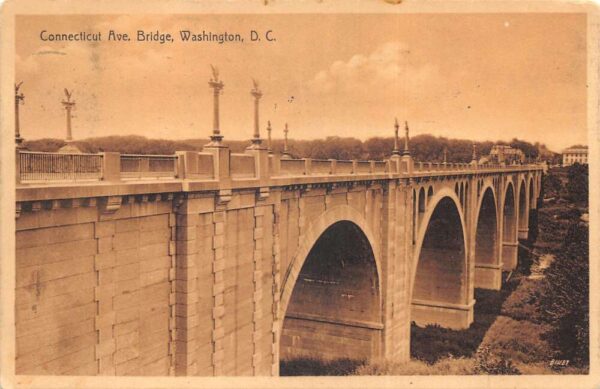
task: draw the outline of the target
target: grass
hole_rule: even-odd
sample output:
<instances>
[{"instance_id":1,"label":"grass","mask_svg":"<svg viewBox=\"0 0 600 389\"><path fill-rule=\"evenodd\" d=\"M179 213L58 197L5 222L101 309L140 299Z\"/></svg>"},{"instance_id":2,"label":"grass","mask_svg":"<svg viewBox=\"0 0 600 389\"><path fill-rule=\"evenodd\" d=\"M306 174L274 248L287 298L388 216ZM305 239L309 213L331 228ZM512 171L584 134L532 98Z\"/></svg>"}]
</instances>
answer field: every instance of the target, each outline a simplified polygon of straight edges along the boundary
<instances>
[{"instance_id":1,"label":"grass","mask_svg":"<svg viewBox=\"0 0 600 389\"><path fill-rule=\"evenodd\" d=\"M379 361L360 366L354 374L361 375L468 375L475 374L475 364L473 358L467 358L445 357L432 364L417 360L412 360L402 363L386 361Z\"/></svg>"}]
</instances>

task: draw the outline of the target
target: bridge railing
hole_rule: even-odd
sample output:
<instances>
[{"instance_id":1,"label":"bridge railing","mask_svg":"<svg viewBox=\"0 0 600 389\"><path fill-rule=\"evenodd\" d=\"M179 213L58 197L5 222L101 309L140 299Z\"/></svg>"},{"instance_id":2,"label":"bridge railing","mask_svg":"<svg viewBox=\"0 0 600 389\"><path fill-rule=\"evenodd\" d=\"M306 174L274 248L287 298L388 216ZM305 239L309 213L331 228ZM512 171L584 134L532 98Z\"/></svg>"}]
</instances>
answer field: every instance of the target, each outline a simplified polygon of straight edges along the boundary
<instances>
[{"instance_id":1,"label":"bridge railing","mask_svg":"<svg viewBox=\"0 0 600 389\"><path fill-rule=\"evenodd\" d=\"M122 179L165 178L175 178L177 175L177 156L163 155L144 155L124 154L120 156L120 174Z\"/></svg>"},{"instance_id":2,"label":"bridge railing","mask_svg":"<svg viewBox=\"0 0 600 389\"><path fill-rule=\"evenodd\" d=\"M230 159L230 165L231 177L236 178L250 178L255 177L256 173L255 166L255 160L254 156L247 154L231 154Z\"/></svg>"},{"instance_id":3,"label":"bridge railing","mask_svg":"<svg viewBox=\"0 0 600 389\"><path fill-rule=\"evenodd\" d=\"M69 181L88 180L98 180L102 177L103 171L103 154L84 154L56 153L25 151L19 151L17 154L17 180L20 182Z\"/></svg>"},{"instance_id":4,"label":"bridge railing","mask_svg":"<svg viewBox=\"0 0 600 389\"><path fill-rule=\"evenodd\" d=\"M305 159L281 159L280 164L280 175L305 175Z\"/></svg>"},{"instance_id":5,"label":"bridge railing","mask_svg":"<svg viewBox=\"0 0 600 389\"><path fill-rule=\"evenodd\" d=\"M408 174L425 174L438 172L483 170L500 168L504 170L522 169L524 165L504 165L496 163L477 164L463 163L413 162L409 160L393 158L385 161L304 159L285 159L278 155L269 155L266 150L255 150L242 153L233 153L216 149L201 152L193 151L178 152L174 155L143 155L108 152L96 154L77 154L37 152L17 150L17 183L37 183L63 181L107 181L161 179L188 179L213 180L228 177L235 179L262 179L270 177L331 175Z\"/></svg>"}]
</instances>

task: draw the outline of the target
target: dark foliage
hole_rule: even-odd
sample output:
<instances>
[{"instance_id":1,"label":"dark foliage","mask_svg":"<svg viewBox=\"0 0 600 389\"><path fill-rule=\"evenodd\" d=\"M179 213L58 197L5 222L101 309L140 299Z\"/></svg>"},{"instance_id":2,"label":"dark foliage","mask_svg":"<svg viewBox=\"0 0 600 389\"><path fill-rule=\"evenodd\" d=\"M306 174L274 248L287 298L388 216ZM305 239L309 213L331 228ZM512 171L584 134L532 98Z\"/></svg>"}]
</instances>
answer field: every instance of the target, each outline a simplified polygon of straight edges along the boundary
<instances>
[{"instance_id":1,"label":"dark foliage","mask_svg":"<svg viewBox=\"0 0 600 389\"><path fill-rule=\"evenodd\" d=\"M380 160L390 157L394 146L394 137L373 137L363 141L355 138L331 136L324 139L308 140L289 139L289 151L292 156L299 158L357 160ZM208 139L190 139L179 141L159 139L151 139L141 136L111 136L86 139L74 142L83 152L111 151L134 154L172 154L176 151L199 150L207 143ZM468 140L452 139L423 134L410 138L410 148L412 156L418 161L435 162L442 162L444 148L448 150L447 163L459 163L470 162L472 158L472 141ZM56 139L40 139L25 142L25 146L31 150L38 151L55 151L65 144L64 140ZM509 144L521 148L526 155L533 157L537 156L537 149L545 146L515 139ZM233 153L243 152L251 142L225 139L224 143L228 145ZM488 155L494 142L476 142L478 156ZM272 143L273 150L277 152L283 152L283 139L274 139ZM403 149L404 140L400 138L400 148ZM497 142L502 145L508 142Z\"/></svg>"},{"instance_id":2,"label":"dark foliage","mask_svg":"<svg viewBox=\"0 0 600 389\"><path fill-rule=\"evenodd\" d=\"M580 203L587 204L588 200L588 165L583 165L576 163L569 167L567 175L568 181L566 187L569 197L572 201Z\"/></svg>"},{"instance_id":3,"label":"dark foliage","mask_svg":"<svg viewBox=\"0 0 600 389\"><path fill-rule=\"evenodd\" d=\"M489 347L483 347L477 354L476 365L475 370L477 374L504 375L518 375L522 373L514 366L511 360L494 355L491 351Z\"/></svg>"},{"instance_id":4,"label":"dark foliage","mask_svg":"<svg viewBox=\"0 0 600 389\"><path fill-rule=\"evenodd\" d=\"M28 150L32 151L53 152L57 151L67 143L63 140L59 139L45 138L40 139L27 141L26 140L23 144Z\"/></svg>"},{"instance_id":5,"label":"dark foliage","mask_svg":"<svg viewBox=\"0 0 600 389\"><path fill-rule=\"evenodd\" d=\"M173 154L177 151L198 150L194 145L181 141L176 141L157 139L151 139L141 136L127 135L129 136L115 136L99 137L80 140L73 142L82 152L89 153L95 153L104 151L119 152L125 154ZM26 141L24 144L27 149L34 151L45 151L52 152L57 150L66 144L63 140L55 139L38 139L40 140Z\"/></svg>"},{"instance_id":6,"label":"dark foliage","mask_svg":"<svg viewBox=\"0 0 600 389\"><path fill-rule=\"evenodd\" d=\"M539 224L538 226L538 210L536 209L530 209L529 214L529 221L528 219L529 231L528 238L529 242L533 243L537 241Z\"/></svg>"},{"instance_id":7,"label":"dark foliage","mask_svg":"<svg viewBox=\"0 0 600 389\"><path fill-rule=\"evenodd\" d=\"M588 228L585 224L575 221L569 227L562 248L559 252L556 259L546 271L546 278L541 300L540 308L551 324L554 329L547 333L547 339L552 346L559 351L557 357L561 359L568 359L575 365L585 365L589 363L589 255Z\"/></svg>"},{"instance_id":8,"label":"dark foliage","mask_svg":"<svg viewBox=\"0 0 600 389\"><path fill-rule=\"evenodd\" d=\"M552 197L556 198L560 197L563 187L562 183L559 177L556 174L550 173L543 176L543 183L544 195L549 198Z\"/></svg>"},{"instance_id":9,"label":"dark foliage","mask_svg":"<svg viewBox=\"0 0 600 389\"><path fill-rule=\"evenodd\" d=\"M338 359L329 361L325 361L318 358L305 357L288 360L281 360L280 365L280 376L343 376L353 374L360 366L364 365L365 361L350 359Z\"/></svg>"},{"instance_id":10,"label":"dark foliage","mask_svg":"<svg viewBox=\"0 0 600 389\"><path fill-rule=\"evenodd\" d=\"M475 289L475 297L476 303L474 309L474 321L468 329L462 330L446 329L436 325L431 325L424 328L418 327L413 323L411 327L411 342L410 346L411 356L416 359L431 364L449 356L456 357L471 357L476 354L487 331L500 313L504 302L519 285L519 279L512 278L508 281L503 281L503 288L499 291Z\"/></svg>"}]
</instances>

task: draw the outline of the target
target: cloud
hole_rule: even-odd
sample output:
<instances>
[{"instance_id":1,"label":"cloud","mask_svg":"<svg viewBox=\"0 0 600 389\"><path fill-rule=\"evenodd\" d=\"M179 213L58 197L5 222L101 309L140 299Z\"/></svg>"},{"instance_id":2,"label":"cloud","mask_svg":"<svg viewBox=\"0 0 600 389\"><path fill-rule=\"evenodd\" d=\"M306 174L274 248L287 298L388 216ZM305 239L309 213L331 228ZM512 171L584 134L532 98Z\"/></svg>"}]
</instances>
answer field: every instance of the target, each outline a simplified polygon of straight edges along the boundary
<instances>
[{"instance_id":1,"label":"cloud","mask_svg":"<svg viewBox=\"0 0 600 389\"><path fill-rule=\"evenodd\" d=\"M386 94L400 94L404 91L418 94L422 94L428 87L434 85L438 75L438 71L433 65L425 63L419 64L412 58L410 48L401 42L389 42L381 45L368 55L362 54L356 54L346 61L339 60L332 63L328 69L318 72L309 83L309 87L314 93L323 94L335 93L340 94L354 93L358 92L363 94L375 93L375 95Z\"/></svg>"}]
</instances>

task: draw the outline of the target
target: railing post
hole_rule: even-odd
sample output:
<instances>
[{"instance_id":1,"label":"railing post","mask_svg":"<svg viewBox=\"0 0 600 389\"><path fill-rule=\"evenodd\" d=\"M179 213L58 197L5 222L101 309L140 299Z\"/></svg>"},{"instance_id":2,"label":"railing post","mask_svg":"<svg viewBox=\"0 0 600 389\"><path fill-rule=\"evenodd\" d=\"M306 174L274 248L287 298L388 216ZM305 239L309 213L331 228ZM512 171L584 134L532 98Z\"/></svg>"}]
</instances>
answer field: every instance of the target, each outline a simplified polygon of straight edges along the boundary
<instances>
[{"instance_id":1,"label":"railing post","mask_svg":"<svg viewBox=\"0 0 600 389\"><path fill-rule=\"evenodd\" d=\"M330 170L332 175L335 175L337 170L337 160L333 159L329 159L331 165Z\"/></svg>"},{"instance_id":2,"label":"railing post","mask_svg":"<svg viewBox=\"0 0 600 389\"><path fill-rule=\"evenodd\" d=\"M280 174L281 166L281 159L279 155L277 154L269 154L269 172L271 176L277 176Z\"/></svg>"},{"instance_id":3,"label":"railing post","mask_svg":"<svg viewBox=\"0 0 600 389\"><path fill-rule=\"evenodd\" d=\"M177 161L176 159L177 171L177 178L184 179L188 178L194 172L198 172L198 158L194 158L197 152L187 151L176 151Z\"/></svg>"},{"instance_id":4,"label":"railing post","mask_svg":"<svg viewBox=\"0 0 600 389\"><path fill-rule=\"evenodd\" d=\"M120 169L120 153L116 152L102 152L102 180L112 182L116 182L121 180Z\"/></svg>"},{"instance_id":5,"label":"railing post","mask_svg":"<svg viewBox=\"0 0 600 389\"><path fill-rule=\"evenodd\" d=\"M16 149L15 152L15 166L16 180L16 184L22 183L21 182L21 173L20 158L20 154L21 154L19 149Z\"/></svg>"},{"instance_id":6,"label":"railing post","mask_svg":"<svg viewBox=\"0 0 600 389\"><path fill-rule=\"evenodd\" d=\"M353 161L352 159L352 173L350 174L357 174L358 170L358 162L355 158Z\"/></svg>"},{"instance_id":7,"label":"railing post","mask_svg":"<svg viewBox=\"0 0 600 389\"><path fill-rule=\"evenodd\" d=\"M369 170L371 174L374 173L375 173L376 165L376 164L374 160L370 160L369 163Z\"/></svg>"},{"instance_id":8,"label":"railing post","mask_svg":"<svg viewBox=\"0 0 600 389\"><path fill-rule=\"evenodd\" d=\"M254 148L250 147L245 150L245 153L253 156L255 164L255 174L257 178L261 181L261 186L266 185L266 181L270 177L269 164L269 156L268 149L261 146Z\"/></svg>"},{"instance_id":9,"label":"railing post","mask_svg":"<svg viewBox=\"0 0 600 389\"><path fill-rule=\"evenodd\" d=\"M144 173L148 173L150 169L149 168L149 163L150 161L148 157L140 157L140 168L139 170L140 174L140 178L146 176L144 175L148 175Z\"/></svg>"},{"instance_id":10,"label":"railing post","mask_svg":"<svg viewBox=\"0 0 600 389\"><path fill-rule=\"evenodd\" d=\"M230 151L229 147L220 145L215 145L209 144L203 148L203 152L210 152L213 156L213 164L214 178L219 181L222 189L230 189Z\"/></svg>"},{"instance_id":11,"label":"railing post","mask_svg":"<svg viewBox=\"0 0 600 389\"><path fill-rule=\"evenodd\" d=\"M312 158L304 158L304 174L307 175L311 175Z\"/></svg>"}]
</instances>

